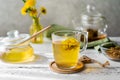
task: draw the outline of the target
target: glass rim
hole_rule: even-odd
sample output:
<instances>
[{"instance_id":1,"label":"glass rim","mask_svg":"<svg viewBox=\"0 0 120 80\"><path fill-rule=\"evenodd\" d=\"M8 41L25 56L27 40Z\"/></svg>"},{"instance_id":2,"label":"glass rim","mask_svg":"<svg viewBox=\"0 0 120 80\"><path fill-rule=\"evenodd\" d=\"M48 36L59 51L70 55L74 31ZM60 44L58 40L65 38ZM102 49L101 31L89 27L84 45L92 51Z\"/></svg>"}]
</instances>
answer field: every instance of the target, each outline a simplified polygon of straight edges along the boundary
<instances>
[{"instance_id":1,"label":"glass rim","mask_svg":"<svg viewBox=\"0 0 120 80\"><path fill-rule=\"evenodd\" d=\"M54 33L51 33L55 35L56 33L67 32L72 32L70 33L78 32L87 33L88 35L88 32L87 31L75 30L60 30L53 32Z\"/></svg>"}]
</instances>

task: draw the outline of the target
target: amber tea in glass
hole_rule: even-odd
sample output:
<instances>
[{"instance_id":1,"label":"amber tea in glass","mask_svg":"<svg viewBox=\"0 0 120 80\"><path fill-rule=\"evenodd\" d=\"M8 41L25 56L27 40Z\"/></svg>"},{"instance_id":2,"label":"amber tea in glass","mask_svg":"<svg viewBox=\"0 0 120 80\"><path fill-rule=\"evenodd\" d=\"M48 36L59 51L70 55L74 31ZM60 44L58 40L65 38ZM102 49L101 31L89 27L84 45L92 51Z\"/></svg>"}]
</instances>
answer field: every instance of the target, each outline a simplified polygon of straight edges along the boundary
<instances>
[{"instance_id":1,"label":"amber tea in glass","mask_svg":"<svg viewBox=\"0 0 120 80\"><path fill-rule=\"evenodd\" d=\"M85 49L87 41L87 34L83 33L85 32L75 31L57 31L53 33L52 36L53 51L54 55L55 62L58 67L62 69L70 69L76 66L78 62L80 49L81 44L80 37L81 39L81 34L85 36L84 43L85 43L84 48Z\"/></svg>"}]
</instances>

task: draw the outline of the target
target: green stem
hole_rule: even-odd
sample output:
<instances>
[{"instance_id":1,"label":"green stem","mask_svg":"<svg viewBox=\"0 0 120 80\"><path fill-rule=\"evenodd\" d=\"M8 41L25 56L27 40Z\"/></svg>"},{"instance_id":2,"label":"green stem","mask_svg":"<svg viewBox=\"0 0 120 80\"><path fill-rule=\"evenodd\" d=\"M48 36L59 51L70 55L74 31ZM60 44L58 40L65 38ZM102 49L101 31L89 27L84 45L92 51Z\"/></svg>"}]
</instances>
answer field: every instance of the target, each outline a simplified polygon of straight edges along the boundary
<instances>
[{"instance_id":1,"label":"green stem","mask_svg":"<svg viewBox=\"0 0 120 80\"><path fill-rule=\"evenodd\" d=\"M39 20L39 18L34 17L33 20L34 25L40 26L38 25L40 25Z\"/></svg>"},{"instance_id":2,"label":"green stem","mask_svg":"<svg viewBox=\"0 0 120 80\"><path fill-rule=\"evenodd\" d=\"M25 0L21 0L25 3L27 1Z\"/></svg>"}]
</instances>

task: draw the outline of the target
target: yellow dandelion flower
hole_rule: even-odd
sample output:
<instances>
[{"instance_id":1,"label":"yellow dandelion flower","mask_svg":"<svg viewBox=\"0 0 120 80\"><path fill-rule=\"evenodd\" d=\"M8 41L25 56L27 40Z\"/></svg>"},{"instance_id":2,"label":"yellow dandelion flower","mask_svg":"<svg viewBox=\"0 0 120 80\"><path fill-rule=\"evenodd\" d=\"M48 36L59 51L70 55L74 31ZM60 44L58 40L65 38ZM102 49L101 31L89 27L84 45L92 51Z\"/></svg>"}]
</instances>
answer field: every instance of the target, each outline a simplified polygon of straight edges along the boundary
<instances>
[{"instance_id":1,"label":"yellow dandelion flower","mask_svg":"<svg viewBox=\"0 0 120 80\"><path fill-rule=\"evenodd\" d=\"M36 5L36 0L28 0L25 2L25 6L28 8L32 7Z\"/></svg>"},{"instance_id":2,"label":"yellow dandelion flower","mask_svg":"<svg viewBox=\"0 0 120 80\"><path fill-rule=\"evenodd\" d=\"M34 9L30 11L30 16L35 16L33 17L37 16L37 11L38 10Z\"/></svg>"},{"instance_id":3,"label":"yellow dandelion flower","mask_svg":"<svg viewBox=\"0 0 120 80\"><path fill-rule=\"evenodd\" d=\"M24 6L21 10L21 14L24 15L26 15L27 11L26 13L27 8Z\"/></svg>"},{"instance_id":4,"label":"yellow dandelion flower","mask_svg":"<svg viewBox=\"0 0 120 80\"><path fill-rule=\"evenodd\" d=\"M80 44L75 38L71 37L68 38L62 41L62 43L64 46L62 47L66 50L69 50L77 48L81 45Z\"/></svg>"},{"instance_id":5,"label":"yellow dandelion flower","mask_svg":"<svg viewBox=\"0 0 120 80\"><path fill-rule=\"evenodd\" d=\"M40 9L41 14L46 14L47 12L46 8L42 6Z\"/></svg>"}]
</instances>

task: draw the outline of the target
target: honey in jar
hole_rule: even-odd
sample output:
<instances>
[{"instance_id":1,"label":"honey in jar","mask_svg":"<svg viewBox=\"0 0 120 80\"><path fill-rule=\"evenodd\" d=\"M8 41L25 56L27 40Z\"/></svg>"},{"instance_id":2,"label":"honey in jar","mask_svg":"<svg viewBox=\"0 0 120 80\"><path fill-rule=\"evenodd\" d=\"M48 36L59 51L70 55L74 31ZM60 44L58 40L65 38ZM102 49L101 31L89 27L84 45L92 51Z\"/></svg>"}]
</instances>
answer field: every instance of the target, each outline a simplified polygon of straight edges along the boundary
<instances>
[{"instance_id":1,"label":"honey in jar","mask_svg":"<svg viewBox=\"0 0 120 80\"><path fill-rule=\"evenodd\" d=\"M17 61L17 63L22 62L24 62L32 60L34 57L34 51L32 47L28 44L27 45L17 46L12 46L12 45L6 48L6 50L2 55L2 60L8 62L16 63Z\"/></svg>"}]
</instances>

